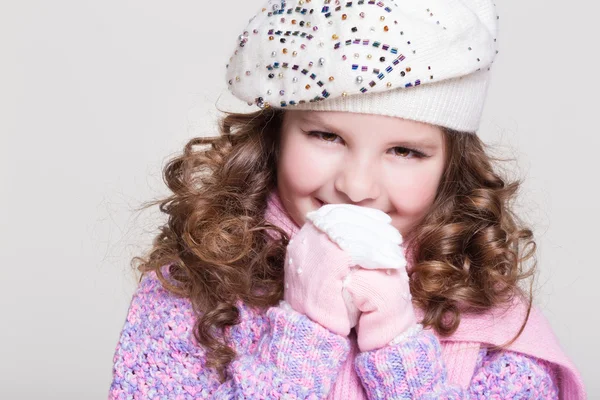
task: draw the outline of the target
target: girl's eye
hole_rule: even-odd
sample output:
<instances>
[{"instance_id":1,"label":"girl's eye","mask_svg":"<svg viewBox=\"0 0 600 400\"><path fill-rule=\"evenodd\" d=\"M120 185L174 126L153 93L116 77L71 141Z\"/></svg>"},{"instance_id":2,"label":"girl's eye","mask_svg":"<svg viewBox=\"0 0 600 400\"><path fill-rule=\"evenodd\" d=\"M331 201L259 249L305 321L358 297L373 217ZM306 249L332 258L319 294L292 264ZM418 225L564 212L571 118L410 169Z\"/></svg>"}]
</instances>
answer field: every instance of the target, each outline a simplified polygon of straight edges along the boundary
<instances>
[{"instance_id":1,"label":"girl's eye","mask_svg":"<svg viewBox=\"0 0 600 400\"><path fill-rule=\"evenodd\" d=\"M404 147L395 147L391 149L391 150L396 157L401 158L426 158L427 156L423 153L417 150L412 149ZM342 139L336 134L327 132L315 131L310 131L306 133L310 136L315 137L321 140L327 142L331 143L335 143L336 139Z\"/></svg>"},{"instance_id":2,"label":"girl's eye","mask_svg":"<svg viewBox=\"0 0 600 400\"><path fill-rule=\"evenodd\" d=\"M310 136L316 137L324 141L329 142L334 142L336 138L339 138L339 136L335 134L326 132L315 131L312 131L308 132L309 137Z\"/></svg>"},{"instance_id":3,"label":"girl's eye","mask_svg":"<svg viewBox=\"0 0 600 400\"><path fill-rule=\"evenodd\" d=\"M419 151L411 149L404 147L394 147L392 150L396 156L400 157L401 158L425 158L426 156L425 154ZM409 157L410 154L412 154L412 157Z\"/></svg>"}]
</instances>

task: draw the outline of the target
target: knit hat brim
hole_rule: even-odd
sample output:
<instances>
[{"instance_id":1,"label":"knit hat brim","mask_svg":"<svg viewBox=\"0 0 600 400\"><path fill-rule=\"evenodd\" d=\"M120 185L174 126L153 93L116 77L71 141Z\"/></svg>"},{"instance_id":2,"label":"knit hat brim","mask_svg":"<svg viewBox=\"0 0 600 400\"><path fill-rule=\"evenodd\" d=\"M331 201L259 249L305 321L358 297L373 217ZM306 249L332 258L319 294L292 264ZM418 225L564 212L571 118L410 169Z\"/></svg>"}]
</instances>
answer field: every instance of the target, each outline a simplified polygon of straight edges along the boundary
<instances>
[{"instance_id":1,"label":"knit hat brim","mask_svg":"<svg viewBox=\"0 0 600 400\"><path fill-rule=\"evenodd\" d=\"M478 129L490 81L490 71L486 69L468 75L415 87L334 98L326 101L309 102L286 108L292 110L336 111L383 115L404 118L446 127L463 132L475 133Z\"/></svg>"}]
</instances>

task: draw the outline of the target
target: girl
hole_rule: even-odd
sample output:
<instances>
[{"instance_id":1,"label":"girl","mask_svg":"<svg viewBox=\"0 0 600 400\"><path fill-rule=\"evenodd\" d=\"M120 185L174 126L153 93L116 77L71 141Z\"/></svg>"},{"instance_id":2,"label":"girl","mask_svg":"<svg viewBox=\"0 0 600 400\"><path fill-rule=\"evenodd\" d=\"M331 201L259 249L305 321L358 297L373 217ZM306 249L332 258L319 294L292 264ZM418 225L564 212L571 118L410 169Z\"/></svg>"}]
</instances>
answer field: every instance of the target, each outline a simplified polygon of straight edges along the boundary
<instances>
[{"instance_id":1,"label":"girl","mask_svg":"<svg viewBox=\"0 0 600 400\"><path fill-rule=\"evenodd\" d=\"M509 207L520 183L502 180L476 134L496 52L497 17L492 0L431 0L425 7L419 0L391 1L270 0L239 37L226 76L232 94L263 109L249 114L229 114L222 120L220 137L193 139L165 169L165 181L174 194L157 203L169 217L147 258L137 258L142 275L116 350L110 398L227 399L231 398L350 399L585 398L581 377L560 348L547 323L520 284L535 271L525 266L536 250L532 232L521 224Z\"/></svg>"}]
</instances>

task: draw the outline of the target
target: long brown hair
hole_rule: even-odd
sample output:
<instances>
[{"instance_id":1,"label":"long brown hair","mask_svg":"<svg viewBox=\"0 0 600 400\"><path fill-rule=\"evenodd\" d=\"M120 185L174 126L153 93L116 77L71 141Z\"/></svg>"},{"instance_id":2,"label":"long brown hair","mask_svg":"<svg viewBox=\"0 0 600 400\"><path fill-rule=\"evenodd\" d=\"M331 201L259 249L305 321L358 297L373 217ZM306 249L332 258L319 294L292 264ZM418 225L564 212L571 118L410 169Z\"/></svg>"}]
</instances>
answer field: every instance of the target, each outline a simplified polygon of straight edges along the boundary
<instances>
[{"instance_id":1,"label":"long brown hair","mask_svg":"<svg viewBox=\"0 0 600 400\"><path fill-rule=\"evenodd\" d=\"M240 323L236 302L241 300L249 306L263 309L277 304L283 297L283 262L288 238L283 230L266 222L264 216L268 194L276 185L276 167L279 150L279 137L284 111L268 109L250 114L227 114L221 119L219 136L192 139L186 145L182 153L171 159L164 168L164 181L173 194L166 198L147 203L143 208L158 205L168 218L146 256L133 258L133 263L142 274L153 271L166 289L176 295L188 298L198 316L194 328L194 337L206 349L207 365L216 368L224 380L226 368L237 354L227 345L222 335L223 329ZM450 335L457 329L463 310L485 311L522 293L519 282L533 273L534 266L525 271L524 262L534 255L535 244L531 230L523 228L511 209L511 202L521 182L506 183L493 168L494 159L487 155L485 146L476 135L444 129L447 154L445 171L431 210L409 235L412 251L411 290L415 302L425 310L423 325L434 328L440 335ZM268 229L280 232L282 241L269 240ZM168 280L162 273L161 267L171 263Z\"/></svg>"}]
</instances>

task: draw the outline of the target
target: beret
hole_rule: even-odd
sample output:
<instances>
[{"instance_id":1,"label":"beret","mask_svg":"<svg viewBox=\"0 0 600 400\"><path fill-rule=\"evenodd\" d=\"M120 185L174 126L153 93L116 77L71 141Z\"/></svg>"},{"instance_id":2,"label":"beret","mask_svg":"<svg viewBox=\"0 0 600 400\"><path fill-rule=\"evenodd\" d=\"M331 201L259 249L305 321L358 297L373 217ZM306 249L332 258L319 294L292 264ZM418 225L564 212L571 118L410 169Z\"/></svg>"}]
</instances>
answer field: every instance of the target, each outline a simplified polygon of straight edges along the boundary
<instances>
[{"instance_id":1,"label":"beret","mask_svg":"<svg viewBox=\"0 0 600 400\"><path fill-rule=\"evenodd\" d=\"M251 19L234 44L234 50L227 66L226 77L228 87L235 97L257 107L292 108L306 110L341 111L379 114L412 119L473 133L478 129L489 83L491 65L498 53L496 39L498 25L495 4L489 0L406 0L399 1L359 0L350 1L331 0L269 0Z\"/></svg>"}]
</instances>

